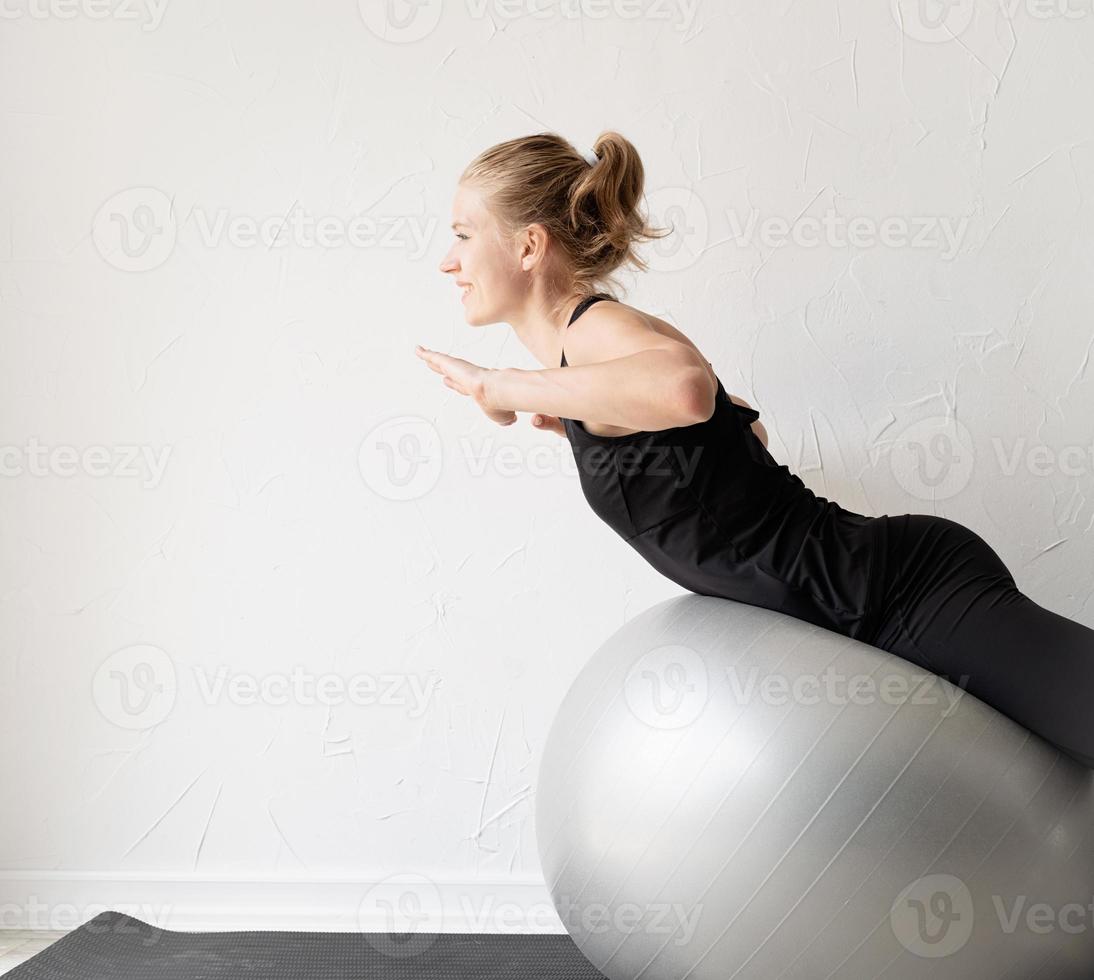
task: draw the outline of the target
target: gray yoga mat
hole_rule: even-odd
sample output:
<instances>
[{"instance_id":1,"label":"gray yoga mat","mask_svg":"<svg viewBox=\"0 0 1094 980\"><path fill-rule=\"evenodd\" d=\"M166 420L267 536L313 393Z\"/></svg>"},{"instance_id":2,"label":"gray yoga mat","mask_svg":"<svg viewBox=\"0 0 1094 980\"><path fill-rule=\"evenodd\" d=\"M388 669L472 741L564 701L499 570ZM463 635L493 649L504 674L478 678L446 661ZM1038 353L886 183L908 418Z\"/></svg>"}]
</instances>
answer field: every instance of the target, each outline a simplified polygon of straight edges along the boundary
<instances>
[{"instance_id":1,"label":"gray yoga mat","mask_svg":"<svg viewBox=\"0 0 1094 980\"><path fill-rule=\"evenodd\" d=\"M389 933L260 931L190 932L163 930L113 910L101 913L3 976L5 980L239 980L471 980L605 980L565 934Z\"/></svg>"}]
</instances>

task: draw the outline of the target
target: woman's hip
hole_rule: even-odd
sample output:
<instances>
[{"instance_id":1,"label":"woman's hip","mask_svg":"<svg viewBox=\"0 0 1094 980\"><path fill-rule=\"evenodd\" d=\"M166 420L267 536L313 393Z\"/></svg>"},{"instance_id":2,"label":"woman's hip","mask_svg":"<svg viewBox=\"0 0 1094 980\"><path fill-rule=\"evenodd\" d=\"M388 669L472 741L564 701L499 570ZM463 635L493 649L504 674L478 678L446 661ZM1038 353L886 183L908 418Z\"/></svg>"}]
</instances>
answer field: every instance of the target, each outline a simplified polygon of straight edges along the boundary
<instances>
[{"instance_id":1,"label":"woman's hip","mask_svg":"<svg viewBox=\"0 0 1094 980\"><path fill-rule=\"evenodd\" d=\"M874 645L888 649L897 643L919 646L923 657L929 655L929 647L943 637L951 635L1001 603L1016 602L1021 595L1012 574L997 552L974 530L949 518L925 514L886 515L885 572L879 600L878 628ZM942 665L924 663L936 670Z\"/></svg>"}]
</instances>

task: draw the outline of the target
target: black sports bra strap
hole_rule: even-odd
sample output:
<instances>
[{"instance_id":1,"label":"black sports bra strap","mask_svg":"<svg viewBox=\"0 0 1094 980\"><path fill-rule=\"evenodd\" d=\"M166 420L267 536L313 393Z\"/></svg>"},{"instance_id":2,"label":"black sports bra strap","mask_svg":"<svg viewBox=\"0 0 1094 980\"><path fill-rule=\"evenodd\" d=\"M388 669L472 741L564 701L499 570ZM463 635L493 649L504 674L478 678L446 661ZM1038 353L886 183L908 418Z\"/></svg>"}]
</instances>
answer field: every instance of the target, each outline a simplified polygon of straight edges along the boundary
<instances>
[{"instance_id":1,"label":"black sports bra strap","mask_svg":"<svg viewBox=\"0 0 1094 980\"><path fill-rule=\"evenodd\" d=\"M573 312L569 321L568 326L572 324L583 312L596 302L609 298L602 295L592 295L582 300L577 306Z\"/></svg>"},{"instance_id":2,"label":"black sports bra strap","mask_svg":"<svg viewBox=\"0 0 1094 980\"><path fill-rule=\"evenodd\" d=\"M596 294L587 297L581 301L579 303L573 312L567 325L569 326L592 305L597 302L603 300L611 300L610 296ZM565 358L564 349L561 358L560 367L568 366Z\"/></svg>"}]
</instances>

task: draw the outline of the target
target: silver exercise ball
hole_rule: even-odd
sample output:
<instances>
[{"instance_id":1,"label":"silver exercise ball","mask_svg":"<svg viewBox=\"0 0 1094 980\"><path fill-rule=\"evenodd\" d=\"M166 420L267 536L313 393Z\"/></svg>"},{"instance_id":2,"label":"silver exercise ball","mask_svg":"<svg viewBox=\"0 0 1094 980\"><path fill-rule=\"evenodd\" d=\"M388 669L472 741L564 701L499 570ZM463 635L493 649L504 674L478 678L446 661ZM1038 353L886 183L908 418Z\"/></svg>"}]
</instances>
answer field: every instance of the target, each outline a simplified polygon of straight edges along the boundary
<instances>
[{"instance_id":1,"label":"silver exercise ball","mask_svg":"<svg viewBox=\"0 0 1094 980\"><path fill-rule=\"evenodd\" d=\"M659 603L617 630L582 669L562 702L545 744L536 793L536 834L541 864L557 913L581 951L610 980L1075 980L1094 978L1094 773L960 687L892 654L784 614L722 598L689 594Z\"/></svg>"}]
</instances>

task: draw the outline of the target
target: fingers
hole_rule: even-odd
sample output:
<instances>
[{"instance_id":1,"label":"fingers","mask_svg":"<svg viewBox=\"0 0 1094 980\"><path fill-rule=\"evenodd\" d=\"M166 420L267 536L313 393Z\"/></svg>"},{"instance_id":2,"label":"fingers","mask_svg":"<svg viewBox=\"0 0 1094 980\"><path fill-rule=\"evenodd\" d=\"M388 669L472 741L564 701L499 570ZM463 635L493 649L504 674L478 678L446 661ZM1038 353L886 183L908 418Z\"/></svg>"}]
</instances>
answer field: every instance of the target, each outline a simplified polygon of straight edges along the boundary
<instances>
[{"instance_id":1,"label":"fingers","mask_svg":"<svg viewBox=\"0 0 1094 980\"><path fill-rule=\"evenodd\" d=\"M445 369L441 359L446 356L422 347L419 345L415 350L416 355L420 357L427 365L432 370L438 373L445 374Z\"/></svg>"},{"instance_id":2,"label":"fingers","mask_svg":"<svg viewBox=\"0 0 1094 980\"><path fill-rule=\"evenodd\" d=\"M444 374L445 370L443 366L437 362L431 359L427 356L423 356L423 359L430 369L437 373Z\"/></svg>"},{"instance_id":3,"label":"fingers","mask_svg":"<svg viewBox=\"0 0 1094 980\"><path fill-rule=\"evenodd\" d=\"M532 422L533 426L540 430L553 432L558 435L565 435L565 427L559 418L539 413L535 413L532 418Z\"/></svg>"},{"instance_id":4,"label":"fingers","mask_svg":"<svg viewBox=\"0 0 1094 980\"><path fill-rule=\"evenodd\" d=\"M446 386L464 395L471 394L464 386L456 382L448 375L441 359L448 357L418 345L415 349L415 353L435 372L442 375L442 380ZM565 427L559 418L541 413L535 413L532 417L532 423L534 427L542 431L549 431L561 436L566 436ZM493 416L495 421L500 425L505 426L511 425L519 419L515 412L508 416Z\"/></svg>"},{"instance_id":5,"label":"fingers","mask_svg":"<svg viewBox=\"0 0 1094 980\"><path fill-rule=\"evenodd\" d=\"M471 363L462 359L423 347L419 345L415 350L415 354L435 369L443 370L445 365L453 366L458 364L463 365L468 365Z\"/></svg>"},{"instance_id":6,"label":"fingers","mask_svg":"<svg viewBox=\"0 0 1094 980\"><path fill-rule=\"evenodd\" d=\"M420 348L415 351L432 371L441 375L443 381L448 387L452 388L462 394L467 394L463 387L453 382L439 358L435 358L432 353L424 349Z\"/></svg>"}]
</instances>

